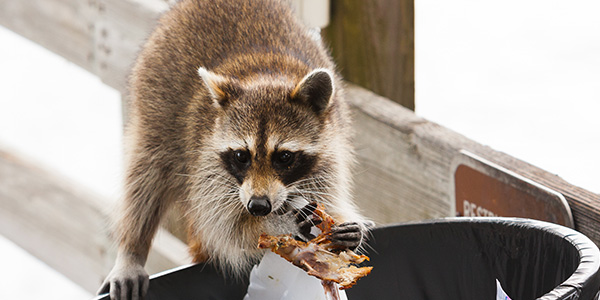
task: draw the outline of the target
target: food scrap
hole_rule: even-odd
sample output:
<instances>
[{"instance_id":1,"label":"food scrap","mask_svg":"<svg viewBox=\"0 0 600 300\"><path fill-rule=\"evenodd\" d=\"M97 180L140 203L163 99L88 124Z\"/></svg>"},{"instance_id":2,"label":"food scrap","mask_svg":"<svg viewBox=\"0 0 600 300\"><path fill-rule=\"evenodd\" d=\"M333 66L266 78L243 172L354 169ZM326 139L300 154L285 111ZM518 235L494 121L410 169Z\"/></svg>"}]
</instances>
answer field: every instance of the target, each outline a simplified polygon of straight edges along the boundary
<instances>
[{"instance_id":1,"label":"food scrap","mask_svg":"<svg viewBox=\"0 0 600 300\"><path fill-rule=\"evenodd\" d=\"M261 249L269 249L305 271L310 275L314 276L322 280L322 283L326 291L332 292L332 282L338 283L341 289L346 289L351 287L355 284L357 280L371 273L372 267L357 267L356 265L370 259L364 255L359 255L350 250L344 250L336 248L327 237L331 234L331 229L334 223L333 218L325 213L322 206L319 204L313 213L323 221L317 227L323 232L308 242L299 241L294 239L290 234L285 235L273 236L262 234L259 239L258 247Z\"/></svg>"}]
</instances>

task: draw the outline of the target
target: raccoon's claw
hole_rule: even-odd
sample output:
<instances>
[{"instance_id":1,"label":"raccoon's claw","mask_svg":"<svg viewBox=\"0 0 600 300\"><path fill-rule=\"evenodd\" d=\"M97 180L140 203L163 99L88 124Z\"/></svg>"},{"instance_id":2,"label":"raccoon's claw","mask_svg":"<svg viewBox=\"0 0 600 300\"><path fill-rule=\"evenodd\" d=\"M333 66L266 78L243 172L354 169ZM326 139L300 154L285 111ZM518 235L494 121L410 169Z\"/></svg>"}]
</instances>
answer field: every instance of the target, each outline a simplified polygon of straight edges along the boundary
<instances>
[{"instance_id":1,"label":"raccoon's claw","mask_svg":"<svg viewBox=\"0 0 600 300\"><path fill-rule=\"evenodd\" d=\"M316 237L311 234L311 228L321 223L323 221L316 217L313 213L317 205L309 204L304 207L296 211L295 214L296 222L298 227L299 239L307 241L312 239Z\"/></svg>"},{"instance_id":2,"label":"raccoon's claw","mask_svg":"<svg viewBox=\"0 0 600 300\"><path fill-rule=\"evenodd\" d=\"M129 268L117 268L112 270L97 293L99 294L109 293L110 300L137 300L144 299L149 285L149 278L142 266L133 266Z\"/></svg>"},{"instance_id":3,"label":"raccoon's claw","mask_svg":"<svg viewBox=\"0 0 600 300\"><path fill-rule=\"evenodd\" d=\"M353 250L357 248L361 244L363 237L362 228L358 223L354 222L348 222L332 227L331 234L328 239L334 244L345 248Z\"/></svg>"}]
</instances>

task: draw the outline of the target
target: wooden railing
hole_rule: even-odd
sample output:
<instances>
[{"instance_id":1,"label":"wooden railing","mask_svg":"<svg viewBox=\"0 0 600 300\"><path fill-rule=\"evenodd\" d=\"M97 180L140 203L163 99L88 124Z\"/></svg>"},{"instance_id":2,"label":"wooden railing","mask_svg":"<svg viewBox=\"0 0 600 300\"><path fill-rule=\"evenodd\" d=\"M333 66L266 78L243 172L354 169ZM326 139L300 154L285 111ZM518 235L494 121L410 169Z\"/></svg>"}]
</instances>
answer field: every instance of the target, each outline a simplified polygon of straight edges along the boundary
<instances>
[{"instance_id":1,"label":"wooden railing","mask_svg":"<svg viewBox=\"0 0 600 300\"><path fill-rule=\"evenodd\" d=\"M600 245L600 196L570 184L558 177L527 163L491 149L450 130L417 116L410 110L358 86L349 85L345 91L354 111L355 140L359 163L355 173L355 196L363 212L379 224L455 216L454 174L455 160L466 151L559 193L569 203L576 228ZM114 262L114 251L107 230L107 216L102 200L83 192L7 152L0 152L0 233L35 255L88 290L94 292ZM24 36L73 62L99 77L103 82L125 94L125 80L134 58L145 37L153 27L160 13L169 7L167 2L158 0L0 0L0 24ZM148 265L149 272L154 272L185 262L185 246L166 231L162 231L156 241Z\"/></svg>"}]
</instances>

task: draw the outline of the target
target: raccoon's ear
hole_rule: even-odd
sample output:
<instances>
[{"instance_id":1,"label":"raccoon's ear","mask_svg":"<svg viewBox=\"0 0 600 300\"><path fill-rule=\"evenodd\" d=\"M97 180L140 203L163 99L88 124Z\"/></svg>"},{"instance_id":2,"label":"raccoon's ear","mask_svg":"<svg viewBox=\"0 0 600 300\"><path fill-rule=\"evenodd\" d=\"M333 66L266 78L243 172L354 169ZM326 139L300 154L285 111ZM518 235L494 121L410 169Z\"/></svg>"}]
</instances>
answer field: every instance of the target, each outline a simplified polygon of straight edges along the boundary
<instances>
[{"instance_id":1,"label":"raccoon's ear","mask_svg":"<svg viewBox=\"0 0 600 300\"><path fill-rule=\"evenodd\" d=\"M199 67L198 72L205 86L214 102L213 104L217 107L226 107L232 99L238 98L241 92L241 89L235 80L219 75L207 70L203 67Z\"/></svg>"},{"instance_id":2,"label":"raccoon's ear","mask_svg":"<svg viewBox=\"0 0 600 300\"><path fill-rule=\"evenodd\" d=\"M294 89L291 94L292 100L309 105L314 112L319 113L323 112L327 107L334 93L334 78L332 72L326 69L315 69L305 76Z\"/></svg>"}]
</instances>

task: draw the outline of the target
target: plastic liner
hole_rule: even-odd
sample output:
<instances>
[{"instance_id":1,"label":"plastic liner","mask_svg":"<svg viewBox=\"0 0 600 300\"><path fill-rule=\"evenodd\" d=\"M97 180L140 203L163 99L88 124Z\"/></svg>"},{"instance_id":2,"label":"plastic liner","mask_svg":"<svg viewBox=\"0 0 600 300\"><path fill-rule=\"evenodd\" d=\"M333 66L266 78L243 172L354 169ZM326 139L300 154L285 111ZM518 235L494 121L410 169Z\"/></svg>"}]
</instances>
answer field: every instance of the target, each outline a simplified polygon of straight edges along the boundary
<instances>
[{"instance_id":1,"label":"plastic liner","mask_svg":"<svg viewBox=\"0 0 600 300\"><path fill-rule=\"evenodd\" d=\"M600 252L594 243L583 235L569 228L540 221L511 218L454 218L426 222L389 226L373 230L368 249L371 260L368 264L375 267L370 275L360 280L357 285L346 291L349 300L355 299L468 300L496 300L498 282L509 297L514 300L540 299L544 300L567 299L589 300L597 299L600 286ZM243 299L249 283L225 278L209 265L200 264L181 268L151 277L148 299ZM108 296L101 297L97 299L108 299Z\"/></svg>"},{"instance_id":2,"label":"plastic liner","mask_svg":"<svg viewBox=\"0 0 600 300\"><path fill-rule=\"evenodd\" d=\"M325 295L323 286L321 282L318 278L308 275L305 271L297 267L275 253L268 251L262 259L259 265L254 267L249 277L249 284L247 294L242 300L279 300L283 299L290 300L325 300L330 298ZM338 291L339 300L347 300L345 290Z\"/></svg>"}]
</instances>

